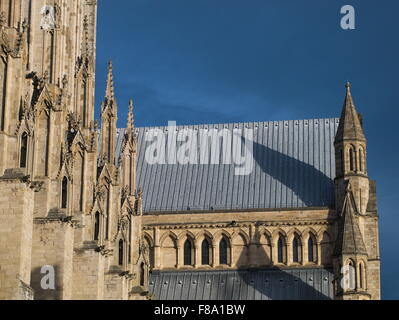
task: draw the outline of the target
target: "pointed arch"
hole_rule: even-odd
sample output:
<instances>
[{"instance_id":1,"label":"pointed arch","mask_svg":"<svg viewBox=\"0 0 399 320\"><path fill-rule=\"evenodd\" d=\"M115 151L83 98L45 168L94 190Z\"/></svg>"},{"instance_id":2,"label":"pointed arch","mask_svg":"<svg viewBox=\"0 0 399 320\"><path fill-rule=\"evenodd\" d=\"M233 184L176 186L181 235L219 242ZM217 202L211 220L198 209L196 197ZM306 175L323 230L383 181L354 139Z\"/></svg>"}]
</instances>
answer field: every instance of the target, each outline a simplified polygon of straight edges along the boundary
<instances>
[{"instance_id":1,"label":"pointed arch","mask_svg":"<svg viewBox=\"0 0 399 320\"><path fill-rule=\"evenodd\" d=\"M176 234L171 231L167 231L169 232L165 232L160 238L160 243L162 247L165 241L165 240L172 239L173 243L174 242L176 246L177 244L178 238Z\"/></svg>"},{"instance_id":2,"label":"pointed arch","mask_svg":"<svg viewBox=\"0 0 399 320\"><path fill-rule=\"evenodd\" d=\"M168 269L169 268L176 268L178 263L178 252L177 245L178 241L177 236L173 233L169 231L164 234L163 235L160 240L161 246L161 261L160 265L164 268Z\"/></svg>"},{"instance_id":3,"label":"pointed arch","mask_svg":"<svg viewBox=\"0 0 399 320\"><path fill-rule=\"evenodd\" d=\"M241 230L239 232L234 235L232 242L232 256L233 258L231 263L235 266L240 267L246 266L248 262L248 245L250 241L249 237L246 234L246 233Z\"/></svg>"},{"instance_id":4,"label":"pointed arch","mask_svg":"<svg viewBox=\"0 0 399 320\"><path fill-rule=\"evenodd\" d=\"M191 231L187 230L182 232L178 235L178 241L179 245L183 245L187 238L190 238L192 242L192 245L195 245L195 241L196 237Z\"/></svg>"},{"instance_id":5,"label":"pointed arch","mask_svg":"<svg viewBox=\"0 0 399 320\"><path fill-rule=\"evenodd\" d=\"M232 238L232 235L227 231L223 229L218 231L217 231L214 236L214 239L217 244L219 244L221 239L224 237L230 242Z\"/></svg>"},{"instance_id":6,"label":"pointed arch","mask_svg":"<svg viewBox=\"0 0 399 320\"><path fill-rule=\"evenodd\" d=\"M239 231L233 234L232 237L232 242L235 243L237 239L237 241L244 244L244 245L248 245L250 241L250 239L247 233L243 230L239 230Z\"/></svg>"}]
</instances>

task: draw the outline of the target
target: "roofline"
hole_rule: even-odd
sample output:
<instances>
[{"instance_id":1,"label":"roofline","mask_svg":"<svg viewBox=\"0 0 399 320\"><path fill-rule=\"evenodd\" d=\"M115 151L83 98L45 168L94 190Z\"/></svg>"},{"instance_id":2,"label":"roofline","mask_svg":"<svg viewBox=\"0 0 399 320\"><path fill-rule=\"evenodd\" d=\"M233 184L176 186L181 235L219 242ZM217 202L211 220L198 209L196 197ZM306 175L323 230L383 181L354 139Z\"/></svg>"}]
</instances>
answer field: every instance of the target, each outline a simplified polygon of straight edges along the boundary
<instances>
[{"instance_id":1,"label":"roofline","mask_svg":"<svg viewBox=\"0 0 399 320\"><path fill-rule=\"evenodd\" d=\"M174 214L207 214L228 213L232 213L255 212L269 212L292 211L308 211L327 210L335 212L335 208L329 207L296 207L294 208L260 208L252 209L254 208L246 209L232 209L200 210L189 210L167 211L144 211L143 214L145 216L153 215L154 216L158 216Z\"/></svg>"},{"instance_id":2,"label":"roofline","mask_svg":"<svg viewBox=\"0 0 399 320\"><path fill-rule=\"evenodd\" d=\"M232 125L253 124L260 124L286 122L293 122L297 121L302 122L308 121L325 120L339 121L341 119L338 117L334 117L330 118L315 118L301 119L281 120L259 121L245 121L237 122L215 123L208 123L188 124L184 124L176 125L176 128L194 127L197 126L217 126ZM140 129L161 128L166 128L169 126L165 125L161 126L136 126L136 129ZM118 130L123 130L126 128L118 128Z\"/></svg>"}]
</instances>

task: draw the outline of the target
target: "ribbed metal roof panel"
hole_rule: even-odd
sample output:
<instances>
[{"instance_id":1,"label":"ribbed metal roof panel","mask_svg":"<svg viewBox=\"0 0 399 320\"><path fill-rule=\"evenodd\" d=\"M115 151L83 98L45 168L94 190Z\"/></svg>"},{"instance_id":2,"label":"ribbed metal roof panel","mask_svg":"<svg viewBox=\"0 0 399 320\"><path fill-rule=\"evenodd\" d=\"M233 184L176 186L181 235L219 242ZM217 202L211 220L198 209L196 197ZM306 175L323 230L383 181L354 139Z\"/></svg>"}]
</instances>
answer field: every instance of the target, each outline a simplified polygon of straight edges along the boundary
<instances>
[{"instance_id":1,"label":"ribbed metal roof panel","mask_svg":"<svg viewBox=\"0 0 399 320\"><path fill-rule=\"evenodd\" d=\"M333 299L333 275L330 270L318 268L308 268L304 269L288 269L284 270L280 269L241 271L214 271L160 272L152 273L150 281L150 293L154 295L155 299L162 300L328 300Z\"/></svg>"},{"instance_id":2,"label":"ribbed metal roof panel","mask_svg":"<svg viewBox=\"0 0 399 320\"><path fill-rule=\"evenodd\" d=\"M138 186L144 190L144 212L168 212L193 210L266 209L296 208L334 206L334 192L335 162L333 141L339 124L339 119L313 119L305 120L226 124L218 125L180 126L176 128L177 133L185 129L193 129L198 142L200 129L227 129L231 134L235 128L249 128L254 130L253 149L254 166L251 174L244 176L235 175L235 164L223 164L222 147L219 156L219 164L148 164L145 155L151 143L145 139L153 128L148 127L138 128L138 155L137 172ZM117 149L119 154L124 132L123 128L118 132ZM168 127L156 127L167 136Z\"/></svg>"}]
</instances>

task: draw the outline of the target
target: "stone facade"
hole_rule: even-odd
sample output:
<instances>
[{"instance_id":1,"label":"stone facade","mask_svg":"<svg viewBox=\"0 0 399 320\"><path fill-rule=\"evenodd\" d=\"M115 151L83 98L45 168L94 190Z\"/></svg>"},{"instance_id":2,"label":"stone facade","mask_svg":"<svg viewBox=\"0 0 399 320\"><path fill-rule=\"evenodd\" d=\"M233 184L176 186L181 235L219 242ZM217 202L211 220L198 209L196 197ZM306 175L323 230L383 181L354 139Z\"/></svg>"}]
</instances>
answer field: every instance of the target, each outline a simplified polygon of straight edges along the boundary
<instances>
[{"instance_id":1,"label":"stone facade","mask_svg":"<svg viewBox=\"0 0 399 320\"><path fill-rule=\"evenodd\" d=\"M133 164L136 158L136 137L134 133L133 112L131 103L128 124L120 155L115 155L117 132L117 103L114 95L112 67L110 63L102 114L101 129L94 120L94 100L96 51L96 23L97 1L73 0L13 0L0 2L0 250L0 299L145 299L146 283L139 276L148 274L148 260L141 248L141 192L137 191ZM43 288L43 266L51 266L54 270L55 288Z\"/></svg>"},{"instance_id":2,"label":"stone facade","mask_svg":"<svg viewBox=\"0 0 399 320\"><path fill-rule=\"evenodd\" d=\"M126 131L117 130L118 105L115 97L112 62L109 67L105 97L101 107L101 129L94 119L94 104L97 1L75 0L13 0L0 2L0 299L147 299L150 272L186 272L268 270L309 270L309 274L325 274L325 270L334 270L334 298L339 299L380 299L380 262L378 220L375 182L369 179L367 169L367 144L361 119L355 108L348 83L344 107L335 141L336 178L335 183L336 205L319 207L259 209L249 208L198 210L194 208L171 212L142 212L143 193L136 184L137 139L133 113L133 101L130 102ZM55 272L55 289L43 288L43 266L52 266ZM122 131L123 135L121 146L116 143ZM296 163L285 157L285 163ZM346 281L351 285L340 285Z\"/></svg>"},{"instance_id":3,"label":"stone facade","mask_svg":"<svg viewBox=\"0 0 399 320\"><path fill-rule=\"evenodd\" d=\"M185 281L185 276L195 278L196 271L203 277L208 277L204 271L210 271L207 290L218 290L212 287L212 277L222 277L224 270L226 278L230 271L261 270L282 270L285 275L295 272L329 270L335 274L332 284L335 299L353 300L368 299L380 300L380 264L378 220L375 182L369 179L366 164L366 149L367 145L360 117L355 108L348 83L344 107L335 138L335 161L336 167L335 190L336 202L328 207L320 208L309 205L303 208L277 209L217 210L178 210L167 212L145 212L143 219L145 244L149 248L151 268L156 275L150 284L158 294L164 295L166 291L174 293L180 290L178 285L170 284L156 285L162 278L159 274L171 279L180 277L179 284L186 290L195 292L194 284ZM303 290L318 290L314 284L303 283ZM263 283L254 282L253 286L261 296ZM294 288L299 278L290 280ZM223 191L229 186L221 186L220 193L226 195ZM272 298L269 292L265 297ZM258 279L255 271L253 277ZM267 152L275 152L266 148Z\"/></svg>"}]
</instances>

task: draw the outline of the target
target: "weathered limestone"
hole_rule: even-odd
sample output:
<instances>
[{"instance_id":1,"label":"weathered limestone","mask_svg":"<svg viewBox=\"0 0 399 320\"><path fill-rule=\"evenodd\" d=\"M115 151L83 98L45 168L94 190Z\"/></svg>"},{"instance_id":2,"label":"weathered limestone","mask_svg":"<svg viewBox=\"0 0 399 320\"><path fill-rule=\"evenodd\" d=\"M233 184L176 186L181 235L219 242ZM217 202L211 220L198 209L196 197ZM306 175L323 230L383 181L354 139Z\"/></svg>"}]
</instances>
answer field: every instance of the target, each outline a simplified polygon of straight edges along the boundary
<instances>
[{"instance_id":1,"label":"weathered limestone","mask_svg":"<svg viewBox=\"0 0 399 320\"><path fill-rule=\"evenodd\" d=\"M1 179L0 180L0 299L33 299L33 292L30 287L31 271L31 250L32 246L34 190L32 190L29 184L23 182L16 176L11 174Z\"/></svg>"},{"instance_id":2,"label":"weathered limestone","mask_svg":"<svg viewBox=\"0 0 399 320\"><path fill-rule=\"evenodd\" d=\"M0 2L0 256L0 299L133 299L137 287L142 287L139 267L143 264L148 273L148 265L145 253L139 250L142 244L141 233L141 193L137 190L135 176L136 142L132 108L129 115L129 129L124 139L120 158L116 158L117 112L111 63L102 112L102 144L99 148L99 125L94 120L94 94L95 82L97 1L59 0L12 0ZM43 288L41 281L45 275L40 272L45 265L55 269L55 289Z\"/></svg>"}]
</instances>

